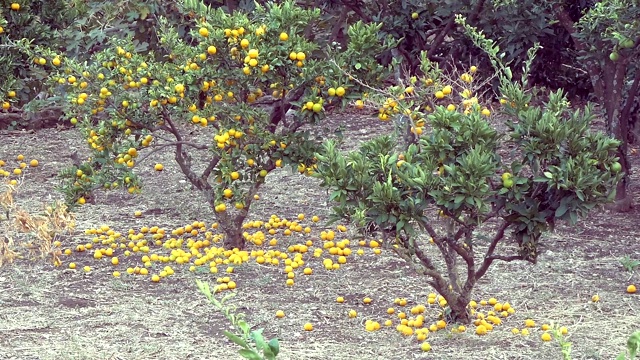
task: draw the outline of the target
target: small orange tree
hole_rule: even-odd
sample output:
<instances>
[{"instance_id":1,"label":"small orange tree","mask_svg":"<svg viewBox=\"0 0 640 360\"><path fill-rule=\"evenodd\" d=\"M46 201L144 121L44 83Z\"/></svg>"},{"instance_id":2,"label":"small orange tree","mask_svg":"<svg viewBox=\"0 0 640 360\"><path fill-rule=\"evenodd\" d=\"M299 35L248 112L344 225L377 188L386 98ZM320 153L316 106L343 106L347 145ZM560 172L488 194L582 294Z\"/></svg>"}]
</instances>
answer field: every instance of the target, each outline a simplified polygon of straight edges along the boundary
<instances>
[{"instance_id":1,"label":"small orange tree","mask_svg":"<svg viewBox=\"0 0 640 360\"><path fill-rule=\"evenodd\" d=\"M612 200L615 195L615 185L621 178L621 166L615 155L618 142L604 134L590 131L589 126L593 116L589 107L573 112L562 92L551 93L548 102L541 106L529 106L533 96L523 89L528 70L520 82L513 82L511 70L500 62L498 46L467 26L469 33L476 44L487 52L501 80L503 112L507 129L504 137L490 124L491 110L481 107L473 89L475 68L449 80L423 53L421 67L424 77L410 79L408 84L370 95L371 102L383 103L379 116L382 120L395 118L405 140L387 135L367 142L359 150L344 154L337 150L336 142L327 142L318 157L316 176L332 191L331 198L339 204L334 209L334 219L348 219L364 229L371 229L382 234L384 244L412 265L447 301L447 311L453 321L467 323L471 320L467 309L473 288L495 260L509 261L523 260L535 263L539 252L542 235L553 228L556 221L565 220L572 224L596 206ZM529 67L535 53L535 47L530 53Z\"/></svg>"},{"instance_id":2,"label":"small orange tree","mask_svg":"<svg viewBox=\"0 0 640 360\"><path fill-rule=\"evenodd\" d=\"M376 34L379 26L357 23L349 28L350 43L346 49L330 49L333 62L329 62L319 46L306 40L303 35L305 27L319 17L319 10L303 10L290 1L258 7L250 16L237 12L230 15L193 0L186 2L186 10L200 15L189 34L182 37L165 19L160 19L158 32L163 53L135 53L132 40L114 40L112 46L94 55L88 65L66 59L63 69L52 77L52 90L65 94L64 105L71 122L79 126L92 150L91 159L62 173L65 183L61 187L69 203L81 203L97 188L126 188L131 194L140 191L141 182L132 169L153 151L172 147L179 168L194 187L204 194L226 236L224 246L243 249L242 223L254 198L268 173L278 167L289 165L306 174L311 173L318 142L307 129L322 123L325 112L356 97L359 89L335 64L371 81L379 80L382 73L374 58L386 45L381 44ZM207 141L199 140L197 135L207 136ZM161 171L164 167L157 163L156 170Z\"/></svg>"}]
</instances>

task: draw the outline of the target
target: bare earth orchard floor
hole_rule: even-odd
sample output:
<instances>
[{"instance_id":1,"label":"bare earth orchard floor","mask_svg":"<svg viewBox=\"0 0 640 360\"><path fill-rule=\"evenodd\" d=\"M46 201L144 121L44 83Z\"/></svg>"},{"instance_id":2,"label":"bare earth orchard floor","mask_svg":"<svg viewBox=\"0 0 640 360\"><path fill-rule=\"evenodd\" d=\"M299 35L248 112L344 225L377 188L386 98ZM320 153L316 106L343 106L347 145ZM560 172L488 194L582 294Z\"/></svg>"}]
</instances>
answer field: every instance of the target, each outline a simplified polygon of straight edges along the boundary
<instances>
[{"instance_id":1,"label":"bare earth orchard floor","mask_svg":"<svg viewBox=\"0 0 640 360\"><path fill-rule=\"evenodd\" d=\"M640 283L640 274L624 271L619 261L626 255L640 259L640 206L626 215L597 211L573 228L562 225L547 238L546 247L537 264L497 263L479 284L473 298L478 301L492 297L511 304L517 311L484 337L473 334L473 326L465 333L451 333L451 327L428 335L432 350L425 354L414 337L405 337L395 330L399 317L386 314L389 307L406 311L425 300L433 290L389 251L376 256L368 246L361 256L355 254L359 244L352 242L354 253L338 271L327 271L310 250L304 259L314 274L306 276L297 270L294 287L286 287L283 266L260 265L253 261L239 265L230 276L237 284L237 295L232 301L255 327L264 327L267 336L281 339L281 359L561 359L558 342L541 342L539 325L529 336L512 335L511 328L521 328L528 317L540 324L553 322L568 327L573 359L611 359L624 348L628 334L640 329L640 296L625 293L628 283ZM63 257L64 265L56 268L46 261L18 261L0 269L0 359L238 359L237 347L221 335L228 323L197 291L194 281L197 277L214 284L220 274L188 271L188 266L173 264L176 273L155 284L146 276L126 275L126 267L141 265L139 252L127 258L119 253L121 263L115 267L106 259L94 260L91 252L75 253ZM120 232L153 225L171 230L199 220L211 224L212 213L197 193L191 190L167 151L155 154L139 165L146 185L141 195L130 196L121 192L99 193L94 204L85 204L77 214L77 233L61 246L73 249L92 240L83 230L105 224ZM28 170L15 198L19 205L33 212L61 196L53 190L58 170L70 164L69 154L76 151L83 155L87 151L78 131L47 129L34 133L2 134L0 156L10 171L18 154L39 160L40 167ZM252 209L251 220L266 220L273 214L292 220L300 213L307 214L302 226L312 226L311 235L282 236L282 229L275 236L280 242L273 248L286 251L287 246L313 239L315 246L321 246L322 221L314 225L309 219L315 214L326 220L329 209L325 192L317 186L317 181L280 169L269 175L266 183ZM349 115L331 118L334 123L344 122L354 143L380 131L388 131L388 125ZM391 317L394 325L374 332L366 332L364 322L369 319L382 323ZM438 306L431 306L425 314L427 325L438 321ZM635 203L640 203L640 177L633 175ZM405 310L394 304L394 298L407 298L408 304ZM159 174L152 169L156 161L165 164L165 170ZM315 325L312 332L302 330L307 321ZM287 317L275 319L276 310L283 310ZM349 233L336 232L336 239L347 238ZM599 294L601 302L590 302L593 294ZM352 308L359 314L355 319L347 315ZM71 261L79 266L74 271L67 267ZM118 269L123 275L116 279L111 274ZM374 300L367 306L362 301L366 296ZM81 269L87 264L93 269L87 274ZM341 305L335 301L339 295L346 299ZM136 210L143 211L143 217L133 217ZM154 246L151 252L168 251Z\"/></svg>"}]
</instances>

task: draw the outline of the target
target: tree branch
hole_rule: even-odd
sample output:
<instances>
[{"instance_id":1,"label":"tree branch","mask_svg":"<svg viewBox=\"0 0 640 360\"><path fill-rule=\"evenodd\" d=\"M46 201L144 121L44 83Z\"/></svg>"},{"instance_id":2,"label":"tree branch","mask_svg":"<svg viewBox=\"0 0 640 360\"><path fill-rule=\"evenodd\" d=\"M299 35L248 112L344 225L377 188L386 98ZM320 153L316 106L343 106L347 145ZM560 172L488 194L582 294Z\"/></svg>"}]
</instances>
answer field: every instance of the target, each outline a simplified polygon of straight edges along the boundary
<instances>
[{"instance_id":1,"label":"tree branch","mask_svg":"<svg viewBox=\"0 0 640 360\"><path fill-rule=\"evenodd\" d=\"M502 261L509 262L517 260L524 260L524 257L521 255L513 255L509 256L501 255L492 255L491 258L493 260L500 260Z\"/></svg>"},{"instance_id":2,"label":"tree branch","mask_svg":"<svg viewBox=\"0 0 640 360\"><path fill-rule=\"evenodd\" d=\"M169 127L170 131L176 138L175 149L175 158L181 170L194 187L201 191L210 190L212 189L211 185L197 176L190 167L190 162L188 153L184 150L183 145L184 141L181 134L171 119L171 118L165 108L162 112L163 119Z\"/></svg>"},{"instance_id":3,"label":"tree branch","mask_svg":"<svg viewBox=\"0 0 640 360\"><path fill-rule=\"evenodd\" d=\"M209 163L205 169L200 177L201 177L202 181L204 181L208 182L208 179L211 173L215 167L216 167L220 160L220 157L214 156Z\"/></svg>"},{"instance_id":4,"label":"tree branch","mask_svg":"<svg viewBox=\"0 0 640 360\"><path fill-rule=\"evenodd\" d=\"M424 270L424 274L432 278L434 283L432 285L438 292L442 293L446 291L449 292L448 285L446 281L440 274L435 266L429 257L423 253L421 249L417 246L412 247L408 243L406 238L400 236L399 238L404 248L412 250L420 262L425 268Z\"/></svg>"},{"instance_id":5,"label":"tree branch","mask_svg":"<svg viewBox=\"0 0 640 360\"><path fill-rule=\"evenodd\" d=\"M485 257L480 267L475 274L475 280L479 279L485 274L489 267L492 263L494 259L493 254L498 243L504 238L505 232L511 224L504 220L503 221L498 228L496 233L489 246L485 254Z\"/></svg>"},{"instance_id":6,"label":"tree branch","mask_svg":"<svg viewBox=\"0 0 640 360\"><path fill-rule=\"evenodd\" d=\"M576 36L577 31L574 23L567 11L561 4L555 3L553 6L553 10L559 22L570 35L576 49L579 53L586 54L587 50L589 47L578 38ZM595 94L601 103L603 103L606 90L603 85L603 80L600 74L602 70L598 63L592 59L590 59L585 63L585 67L590 77Z\"/></svg>"},{"instance_id":7,"label":"tree branch","mask_svg":"<svg viewBox=\"0 0 640 360\"><path fill-rule=\"evenodd\" d=\"M636 70L634 79L628 94L628 97L621 114L621 119L625 121L624 128L620 131L627 135L626 137L628 143L628 119L630 115L633 105L635 97L639 95L638 91L640 87L640 70Z\"/></svg>"},{"instance_id":8,"label":"tree branch","mask_svg":"<svg viewBox=\"0 0 640 360\"><path fill-rule=\"evenodd\" d=\"M441 45L445 38L453 28L455 25L455 14L450 16L445 26L434 39L428 49L428 53L435 55L437 50Z\"/></svg>"}]
</instances>

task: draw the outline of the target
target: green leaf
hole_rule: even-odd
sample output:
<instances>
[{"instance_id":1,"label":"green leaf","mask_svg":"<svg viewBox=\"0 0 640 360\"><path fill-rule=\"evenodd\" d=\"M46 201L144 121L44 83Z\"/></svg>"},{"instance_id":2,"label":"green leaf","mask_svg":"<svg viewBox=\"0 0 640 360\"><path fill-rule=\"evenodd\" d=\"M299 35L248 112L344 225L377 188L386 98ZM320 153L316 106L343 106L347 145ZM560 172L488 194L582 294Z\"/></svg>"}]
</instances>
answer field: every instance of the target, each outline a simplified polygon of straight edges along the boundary
<instances>
[{"instance_id":1,"label":"green leaf","mask_svg":"<svg viewBox=\"0 0 640 360\"><path fill-rule=\"evenodd\" d=\"M238 351L240 352L239 353L243 358L253 360L262 360L262 358L255 350L249 349L242 349Z\"/></svg>"},{"instance_id":2,"label":"green leaf","mask_svg":"<svg viewBox=\"0 0 640 360\"><path fill-rule=\"evenodd\" d=\"M237 323L237 325L243 332L243 333L248 335L250 330L250 326L244 321L243 320L239 320Z\"/></svg>"},{"instance_id":3,"label":"green leaf","mask_svg":"<svg viewBox=\"0 0 640 360\"><path fill-rule=\"evenodd\" d=\"M249 347L248 346L245 340L234 334L230 332L225 330L224 333L230 340L236 344L245 348Z\"/></svg>"},{"instance_id":4,"label":"green leaf","mask_svg":"<svg viewBox=\"0 0 640 360\"><path fill-rule=\"evenodd\" d=\"M632 359L634 359L640 349L640 331L631 335L627 342L627 346L630 353L631 360Z\"/></svg>"},{"instance_id":5,"label":"green leaf","mask_svg":"<svg viewBox=\"0 0 640 360\"><path fill-rule=\"evenodd\" d=\"M572 198L566 197L562 199L560 204L558 208L557 208L555 212L555 216L556 218L560 218L567 212L568 208L567 204L570 199Z\"/></svg>"},{"instance_id":6,"label":"green leaf","mask_svg":"<svg viewBox=\"0 0 640 360\"><path fill-rule=\"evenodd\" d=\"M268 344L269 347L274 355L274 357L278 355L279 351L279 343L278 339L271 339Z\"/></svg>"},{"instance_id":7,"label":"green leaf","mask_svg":"<svg viewBox=\"0 0 640 360\"><path fill-rule=\"evenodd\" d=\"M263 349L267 348L267 345L262 334L263 329L259 329L251 332L251 336L259 349Z\"/></svg>"},{"instance_id":8,"label":"green leaf","mask_svg":"<svg viewBox=\"0 0 640 360\"><path fill-rule=\"evenodd\" d=\"M543 173L546 178L551 179L553 178L553 174L550 172L545 172Z\"/></svg>"}]
</instances>

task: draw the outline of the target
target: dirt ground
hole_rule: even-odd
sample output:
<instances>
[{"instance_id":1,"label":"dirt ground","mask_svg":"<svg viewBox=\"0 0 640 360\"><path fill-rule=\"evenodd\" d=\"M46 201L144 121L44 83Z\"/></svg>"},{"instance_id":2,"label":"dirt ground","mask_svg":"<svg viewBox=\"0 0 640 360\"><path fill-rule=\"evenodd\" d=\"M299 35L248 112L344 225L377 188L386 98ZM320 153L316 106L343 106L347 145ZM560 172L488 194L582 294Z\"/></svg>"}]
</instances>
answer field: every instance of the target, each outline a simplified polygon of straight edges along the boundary
<instances>
[{"instance_id":1,"label":"dirt ground","mask_svg":"<svg viewBox=\"0 0 640 360\"><path fill-rule=\"evenodd\" d=\"M640 329L640 296L624 292L630 282L640 286L639 269L628 273L619 262L626 255L640 260L640 206L627 214L616 214L600 209L574 227L560 225L546 240L546 246L536 265L525 263L496 263L478 285L473 297L478 301L492 297L511 304L517 310L486 336L444 330L429 334L430 352L422 352L416 337L404 337L395 330L399 317L387 315L387 308L394 307L394 298L407 298L409 306L424 303L432 289L389 251L376 256L369 247L362 256L354 255L338 271L326 271L310 251L304 259L314 272L307 277L297 270L294 287L286 286L282 266L259 265L254 261L237 266L230 276L239 286L232 301L255 328L265 328L265 336L280 338L281 359L562 359L559 343L541 341L539 325L528 336L511 334L512 327L523 328L524 319L531 318L538 324L553 323L568 327L573 359L613 359L624 347L629 334ZM155 284L146 277L125 274L127 266L142 266L138 253L127 258L119 253L121 263L115 267L106 259L94 260L91 252L63 256L63 266L55 267L47 261L20 260L0 269L0 360L73 359L239 359L238 348L221 334L229 326L225 318L196 291L195 278L214 284L219 276L228 275L188 271L188 266L172 265L176 273ZM121 192L98 193L94 203L83 205L77 213L77 231L61 245L71 249L92 240L83 230L105 224L124 234L131 228L138 230L143 226L158 226L170 230L197 221L212 222L212 213L198 193L191 190L167 150L147 158L138 168L146 183L142 194L134 196ZM6 168L10 170L18 153L40 161L40 167L27 170L16 197L16 203L32 212L61 197L54 189L57 172L71 163L71 153L86 154L86 149L77 129L49 129L33 132L0 134L0 158L8 162ZM252 206L250 220L267 220L271 213L292 220L301 212L308 217L301 224L313 226L312 234L285 237L279 230L277 250L312 238L317 246L323 225L311 225L312 214L326 220L329 210L326 194L315 180L280 169L270 174L258 200ZM331 121L345 124L353 145L375 132L388 131L388 124L345 114ZM382 323L390 317L395 325L367 333L364 324L368 318ZM425 313L427 325L438 320L438 308L430 306ZM635 204L640 204L640 177L634 173L632 193L636 194ZM166 170L158 174L151 169L156 162L163 162ZM315 325L312 332L302 330L307 321ZM283 310L287 317L275 319L276 310ZM347 315L352 308L359 314L355 319ZM151 252L166 253L166 249L152 247ZM348 233L337 233L336 239L348 238ZM116 279L111 274L118 269L123 275ZM594 294L600 295L601 302L590 301ZM366 296L374 300L367 306L362 301ZM84 265L92 266L89 274L81 270ZM79 266L74 270L67 268L71 261ZM342 304L336 302L337 295L346 298ZM136 210L144 212L142 217L133 217ZM157 264L150 271L157 274Z\"/></svg>"}]
</instances>

